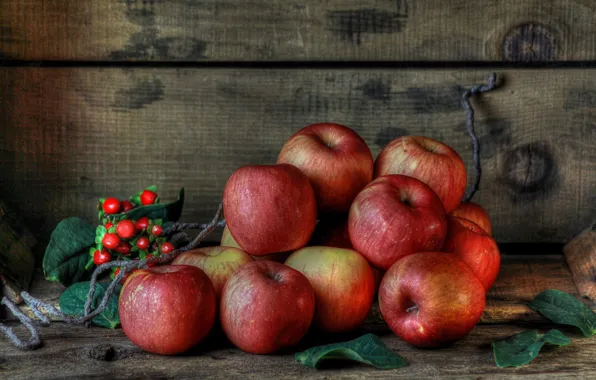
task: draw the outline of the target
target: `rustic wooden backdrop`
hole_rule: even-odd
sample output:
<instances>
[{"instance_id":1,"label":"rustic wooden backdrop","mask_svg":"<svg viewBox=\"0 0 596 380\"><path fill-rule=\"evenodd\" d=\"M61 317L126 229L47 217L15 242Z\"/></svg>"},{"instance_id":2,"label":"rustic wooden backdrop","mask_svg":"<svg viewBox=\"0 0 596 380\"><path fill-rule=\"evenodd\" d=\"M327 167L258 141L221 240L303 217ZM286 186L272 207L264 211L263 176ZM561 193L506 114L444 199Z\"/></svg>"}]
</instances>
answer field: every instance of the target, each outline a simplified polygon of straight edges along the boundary
<instances>
[{"instance_id":1,"label":"rustic wooden backdrop","mask_svg":"<svg viewBox=\"0 0 596 380\"><path fill-rule=\"evenodd\" d=\"M509 1L369 0L238 1L228 0L78 0L0 0L0 171L0 198L23 213L29 228L43 238L66 216L79 215L94 219L94 201L103 194L124 197L148 184L157 184L165 200L174 198L179 187L188 189L184 220L205 221L212 217L228 176L239 166L250 163L273 163L280 147L293 131L312 122L333 121L349 125L364 137L375 155L390 139L406 134L424 134L451 144L471 166L471 144L466 134L460 96L465 88L485 81L491 71L497 72L501 88L475 99L484 175L475 200L487 208L493 219L495 238L500 242L565 242L580 232L596 216L596 69L592 64L596 57L596 3L590 0Z\"/></svg>"}]
</instances>

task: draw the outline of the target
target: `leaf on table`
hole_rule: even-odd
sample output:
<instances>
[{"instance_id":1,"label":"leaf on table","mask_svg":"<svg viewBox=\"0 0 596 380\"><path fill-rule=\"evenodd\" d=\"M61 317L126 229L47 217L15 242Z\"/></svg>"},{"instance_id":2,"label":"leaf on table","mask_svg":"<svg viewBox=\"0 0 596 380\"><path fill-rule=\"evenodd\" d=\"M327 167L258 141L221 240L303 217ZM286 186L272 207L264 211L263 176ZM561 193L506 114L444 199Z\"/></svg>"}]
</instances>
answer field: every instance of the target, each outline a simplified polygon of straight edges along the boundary
<instances>
[{"instance_id":1,"label":"leaf on table","mask_svg":"<svg viewBox=\"0 0 596 380\"><path fill-rule=\"evenodd\" d=\"M540 313L555 323L574 326L579 328L585 336L591 336L596 334L596 314L582 302L573 296L560 290L551 289L543 291L539 294L530 302L529 306L534 310Z\"/></svg>"},{"instance_id":2,"label":"leaf on table","mask_svg":"<svg viewBox=\"0 0 596 380\"><path fill-rule=\"evenodd\" d=\"M77 317L84 315L84 306L88 295L90 282L80 282L72 285L63 292L59 299L59 305L62 312L67 315ZM107 328L115 328L120 325L120 321L118 309L118 302L121 286L117 285L113 293L110 297L106 308L91 321L96 325ZM109 283L97 283L97 285L91 305L92 310L98 307L102 300Z\"/></svg>"},{"instance_id":3,"label":"leaf on table","mask_svg":"<svg viewBox=\"0 0 596 380\"><path fill-rule=\"evenodd\" d=\"M184 203L184 188L180 188L179 195L177 200L170 203L161 203L137 207L125 213L109 215L109 219L114 220L120 220L124 217L125 219L136 220L145 216L151 219L162 219L166 221L173 222L178 221L181 215Z\"/></svg>"},{"instance_id":4,"label":"leaf on table","mask_svg":"<svg viewBox=\"0 0 596 380\"><path fill-rule=\"evenodd\" d=\"M314 347L302 352L295 353L295 360L306 366L317 368L322 361L329 360L350 360L368 364L380 369L391 369L403 367L407 365L405 359L392 351L374 334L367 334L354 340Z\"/></svg>"},{"instance_id":5,"label":"leaf on table","mask_svg":"<svg viewBox=\"0 0 596 380\"><path fill-rule=\"evenodd\" d=\"M538 330L528 330L514 335L506 339L493 342L492 344L496 365L501 368L522 366L529 363L536 358L541 349L544 344L550 344L560 346L566 346L571 342L569 338L565 337L559 330L553 329L544 334L540 334Z\"/></svg>"},{"instance_id":6,"label":"leaf on table","mask_svg":"<svg viewBox=\"0 0 596 380\"><path fill-rule=\"evenodd\" d=\"M66 286L87 279L90 274L85 268L89 258L89 248L94 245L95 237L95 228L85 220L75 217L71 217L61 221L52 232L49 243L46 249L42 263L45 278L50 281L56 281L61 283Z\"/></svg>"}]
</instances>

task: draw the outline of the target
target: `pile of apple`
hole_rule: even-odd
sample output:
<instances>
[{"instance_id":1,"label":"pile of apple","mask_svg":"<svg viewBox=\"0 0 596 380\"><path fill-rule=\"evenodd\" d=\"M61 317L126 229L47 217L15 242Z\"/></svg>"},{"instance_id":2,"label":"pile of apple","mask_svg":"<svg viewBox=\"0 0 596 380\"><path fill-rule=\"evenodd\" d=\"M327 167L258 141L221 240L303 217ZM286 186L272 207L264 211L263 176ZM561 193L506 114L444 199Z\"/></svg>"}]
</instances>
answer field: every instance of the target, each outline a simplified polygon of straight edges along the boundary
<instances>
[{"instance_id":1,"label":"pile of apple","mask_svg":"<svg viewBox=\"0 0 596 380\"><path fill-rule=\"evenodd\" d=\"M169 265L137 271L125 283L120 299L120 315L123 330L131 340L145 350L162 354L175 354L189 349L207 336L218 316L223 332L234 345L247 352L265 354L297 344L311 327L328 332L343 332L357 328L367 317L377 293L381 314L391 329L406 342L418 347L438 347L459 340L470 332L479 320L485 307L485 295L497 276L500 265L500 253L491 233L491 225L487 212L477 204L461 203L466 187L466 168L458 153L441 142L421 136L405 136L395 139L382 150L375 162L365 141L351 129L338 124L322 123L308 126L295 133L283 146L275 165L252 165L241 167L231 175L224 189L224 213L227 223L220 246L196 249L180 255Z\"/></svg>"}]
</instances>

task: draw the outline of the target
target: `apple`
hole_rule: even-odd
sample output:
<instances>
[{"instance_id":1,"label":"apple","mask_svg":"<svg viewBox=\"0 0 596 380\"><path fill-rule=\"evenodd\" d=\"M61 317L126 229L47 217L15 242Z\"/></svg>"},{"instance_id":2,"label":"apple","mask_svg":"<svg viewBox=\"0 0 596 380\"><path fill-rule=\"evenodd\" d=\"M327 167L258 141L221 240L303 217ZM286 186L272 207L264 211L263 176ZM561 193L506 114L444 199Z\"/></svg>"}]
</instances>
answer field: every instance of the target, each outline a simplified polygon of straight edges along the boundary
<instances>
[{"instance_id":1,"label":"apple","mask_svg":"<svg viewBox=\"0 0 596 380\"><path fill-rule=\"evenodd\" d=\"M379 289L379 303L381 314L393 332L406 342L417 347L440 347L456 341L467 335L480 319L485 307L485 289L470 268L455 255L442 252L423 252L405 257L394 264L384 276Z\"/></svg>"},{"instance_id":2,"label":"apple","mask_svg":"<svg viewBox=\"0 0 596 380\"><path fill-rule=\"evenodd\" d=\"M193 265L203 270L210 279L214 287L217 299L219 299L223 287L233 272L246 263L253 261L252 257L241 250L237 248L220 246L211 246L202 248L194 249L181 254L170 263L173 265Z\"/></svg>"},{"instance_id":3,"label":"apple","mask_svg":"<svg viewBox=\"0 0 596 380\"><path fill-rule=\"evenodd\" d=\"M382 270L386 270L398 260L403 257L414 253L425 251L437 251L442 247L446 234L447 224L445 210L440 200L430 187L417 179L402 175L387 175L376 179L368 185L358 194L351 207L348 220L349 235L356 251L360 253L375 267Z\"/></svg>"},{"instance_id":4,"label":"apple","mask_svg":"<svg viewBox=\"0 0 596 380\"><path fill-rule=\"evenodd\" d=\"M255 260L267 260L279 262L283 264L289 255L290 255L292 251L288 252L282 252L261 256L250 256ZM228 227L226 225L223 231L221 240L220 245L223 246L239 248L240 249L239 245L236 242L230 232Z\"/></svg>"},{"instance_id":5,"label":"apple","mask_svg":"<svg viewBox=\"0 0 596 380\"><path fill-rule=\"evenodd\" d=\"M357 193L373 179L373 157L365 141L353 130L343 125L331 123L316 123L301 129L289 138L282 148L276 162L291 164L299 168L309 179L314 189L318 207L321 213L346 213Z\"/></svg>"},{"instance_id":6,"label":"apple","mask_svg":"<svg viewBox=\"0 0 596 380\"><path fill-rule=\"evenodd\" d=\"M470 266L483 285L487 292L494 282L498 274L500 267L500 253L497 245L494 239L475 223L466 219L450 216L448 218L448 231L442 251L447 252L454 253L463 261Z\"/></svg>"},{"instance_id":7,"label":"apple","mask_svg":"<svg viewBox=\"0 0 596 380\"><path fill-rule=\"evenodd\" d=\"M489 215L487 211L481 206L475 203L471 202L464 202L459 205L455 210L450 213L450 215L457 217L463 218L471 221L475 223L483 229L487 234L491 235L492 231L492 227Z\"/></svg>"},{"instance_id":8,"label":"apple","mask_svg":"<svg viewBox=\"0 0 596 380\"><path fill-rule=\"evenodd\" d=\"M341 218L329 218L325 219L319 220L312 235L309 245L312 246L323 246L341 248L354 249L349 237L348 224L347 219Z\"/></svg>"},{"instance_id":9,"label":"apple","mask_svg":"<svg viewBox=\"0 0 596 380\"><path fill-rule=\"evenodd\" d=\"M416 178L429 185L441 200L447 213L455 210L462 200L466 187L467 174L465 165L458 153L450 147L436 140L422 136L402 136L390 142L379 154L375 163L375 178L389 174L401 174Z\"/></svg>"},{"instance_id":10,"label":"apple","mask_svg":"<svg viewBox=\"0 0 596 380\"><path fill-rule=\"evenodd\" d=\"M261 256L274 253L290 251L300 248L307 244L316 225L317 208L313 189L307 177L295 166L288 164L276 165L249 165L240 168L233 173L225 185L223 200L224 211L228 228L237 243L246 253L256 256Z\"/></svg>"},{"instance_id":11,"label":"apple","mask_svg":"<svg viewBox=\"0 0 596 380\"><path fill-rule=\"evenodd\" d=\"M321 246L341 248L354 249L349 237L348 223L347 219L339 218L328 218L319 221L316 226L308 246ZM377 290L384 273L376 268L372 267L375 286Z\"/></svg>"},{"instance_id":12,"label":"apple","mask_svg":"<svg viewBox=\"0 0 596 380\"><path fill-rule=\"evenodd\" d=\"M223 230L222 235L220 242L221 247L222 246L231 247L241 249L240 247L231 234L227 225L226 225Z\"/></svg>"},{"instance_id":13,"label":"apple","mask_svg":"<svg viewBox=\"0 0 596 380\"><path fill-rule=\"evenodd\" d=\"M366 318L372 306L375 290L374 275L366 259L354 250L341 248L316 246L312 247L306 247L296 251L286 260L286 265L297 270L306 276L314 289L316 302L314 321L315 325L323 331L332 332L346 332L358 327Z\"/></svg>"},{"instance_id":14,"label":"apple","mask_svg":"<svg viewBox=\"0 0 596 380\"><path fill-rule=\"evenodd\" d=\"M119 314L123 331L131 341L145 351L163 355L174 355L185 351L201 342L208 334L213 326L216 312L216 297L214 288L208 276L200 268L183 265L165 265L146 269L141 269L132 273L123 285L119 299Z\"/></svg>"},{"instance_id":15,"label":"apple","mask_svg":"<svg viewBox=\"0 0 596 380\"><path fill-rule=\"evenodd\" d=\"M254 261L244 265L232 274L223 289L220 304L220 321L224 333L233 344L245 352L257 354L266 354L275 352L283 348L293 346L299 342L307 332L313 319L315 306L315 294L309 280L300 272L283 264L269 261Z\"/></svg>"}]
</instances>

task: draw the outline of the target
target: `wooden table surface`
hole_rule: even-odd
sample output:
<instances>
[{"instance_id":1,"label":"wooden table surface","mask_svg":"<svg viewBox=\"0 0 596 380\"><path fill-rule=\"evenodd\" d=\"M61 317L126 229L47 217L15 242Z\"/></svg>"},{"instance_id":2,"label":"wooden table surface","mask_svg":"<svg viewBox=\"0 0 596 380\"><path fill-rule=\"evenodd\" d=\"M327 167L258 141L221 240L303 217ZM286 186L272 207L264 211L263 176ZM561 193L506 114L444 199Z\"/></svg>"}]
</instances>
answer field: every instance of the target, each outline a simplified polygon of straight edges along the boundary
<instances>
[{"instance_id":1,"label":"wooden table surface","mask_svg":"<svg viewBox=\"0 0 596 380\"><path fill-rule=\"evenodd\" d=\"M277 379L370 379L432 379L439 378L488 379L514 378L535 379L569 378L596 379L596 339L584 338L570 329L564 332L573 340L569 346L556 348L546 346L535 360L529 365L517 368L500 369L495 364L490 343L494 340L504 338L523 330L529 326L499 325L478 325L469 336L448 348L431 350L412 348L394 335L383 325L369 326L348 336L336 337L310 333L295 351L336 340L350 339L366 332L376 332L390 348L404 357L410 364L406 367L394 370L379 370L365 365L346 363L336 363L317 370L302 365L294 361L292 352L273 355L249 355L235 348L217 330L204 342L183 356L167 357L145 353L130 342L120 329L110 330L94 327L68 326L62 323L54 323L51 327L43 329L44 347L34 351L21 351L14 348L4 340L0 340L0 379L159 379L210 378ZM18 328L20 332L25 333L24 329Z\"/></svg>"}]
</instances>

